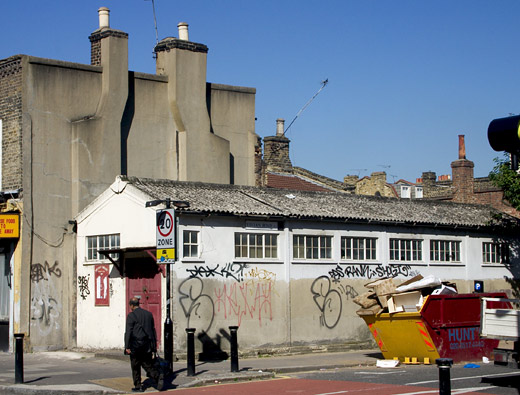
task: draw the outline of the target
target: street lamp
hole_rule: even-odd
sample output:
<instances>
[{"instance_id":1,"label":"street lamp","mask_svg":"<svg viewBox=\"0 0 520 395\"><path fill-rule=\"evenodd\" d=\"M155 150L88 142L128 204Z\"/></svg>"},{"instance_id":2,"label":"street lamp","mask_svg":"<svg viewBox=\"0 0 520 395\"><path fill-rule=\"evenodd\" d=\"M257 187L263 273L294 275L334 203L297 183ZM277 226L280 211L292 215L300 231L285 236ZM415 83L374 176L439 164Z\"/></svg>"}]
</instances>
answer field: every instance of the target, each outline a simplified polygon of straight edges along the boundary
<instances>
[{"instance_id":1,"label":"street lamp","mask_svg":"<svg viewBox=\"0 0 520 395\"><path fill-rule=\"evenodd\" d=\"M169 365L169 370L172 371L173 363L173 323L171 317L171 288L170 284L171 280L171 276L170 263L166 263L166 317L163 328L163 332L164 356ZM166 209L174 208L188 208L190 205L188 201L172 200L168 197L167 199L148 201L145 203L145 207L152 207L161 204L165 204ZM174 261L177 261L177 248L176 244L177 238L177 227L175 215L174 216L174 220L172 225L174 230Z\"/></svg>"}]
</instances>

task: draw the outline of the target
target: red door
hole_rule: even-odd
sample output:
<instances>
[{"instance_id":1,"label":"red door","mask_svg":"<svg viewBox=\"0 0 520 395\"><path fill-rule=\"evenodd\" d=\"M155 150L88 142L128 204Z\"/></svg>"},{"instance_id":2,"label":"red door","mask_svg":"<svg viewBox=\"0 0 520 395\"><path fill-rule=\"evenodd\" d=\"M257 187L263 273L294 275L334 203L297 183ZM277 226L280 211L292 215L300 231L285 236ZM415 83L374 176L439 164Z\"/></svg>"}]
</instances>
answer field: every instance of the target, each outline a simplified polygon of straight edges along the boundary
<instances>
[{"instance_id":1,"label":"red door","mask_svg":"<svg viewBox=\"0 0 520 395\"><path fill-rule=\"evenodd\" d=\"M153 314L158 343L157 348L162 343L161 330L162 326L161 311L161 273L157 264L147 259L140 260L138 259L130 259L125 262L126 264L125 272L127 277L126 288L126 315L130 312L128 303L130 299L135 296L140 298L140 307L151 312Z\"/></svg>"}]
</instances>

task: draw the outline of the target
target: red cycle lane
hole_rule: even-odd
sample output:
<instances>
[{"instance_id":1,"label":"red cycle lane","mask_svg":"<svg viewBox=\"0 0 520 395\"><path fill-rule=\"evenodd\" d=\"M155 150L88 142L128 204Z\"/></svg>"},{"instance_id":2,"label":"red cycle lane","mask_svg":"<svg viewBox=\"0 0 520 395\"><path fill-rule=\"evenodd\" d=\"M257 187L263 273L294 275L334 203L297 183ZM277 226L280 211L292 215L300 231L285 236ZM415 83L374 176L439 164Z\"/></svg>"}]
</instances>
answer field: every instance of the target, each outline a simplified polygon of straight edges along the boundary
<instances>
[{"instance_id":1,"label":"red cycle lane","mask_svg":"<svg viewBox=\"0 0 520 395\"><path fill-rule=\"evenodd\" d=\"M173 395L205 394L226 395L242 394L253 395L266 394L270 395L287 394L310 395L334 395L347 394L366 395L370 394L385 395L417 395L438 394L438 388L432 388L411 386L345 381L332 381L285 378L271 380L242 383L222 384L218 384L202 387L171 390L164 392ZM482 392L459 392L452 390L452 394L462 393L469 395L482 395Z\"/></svg>"}]
</instances>

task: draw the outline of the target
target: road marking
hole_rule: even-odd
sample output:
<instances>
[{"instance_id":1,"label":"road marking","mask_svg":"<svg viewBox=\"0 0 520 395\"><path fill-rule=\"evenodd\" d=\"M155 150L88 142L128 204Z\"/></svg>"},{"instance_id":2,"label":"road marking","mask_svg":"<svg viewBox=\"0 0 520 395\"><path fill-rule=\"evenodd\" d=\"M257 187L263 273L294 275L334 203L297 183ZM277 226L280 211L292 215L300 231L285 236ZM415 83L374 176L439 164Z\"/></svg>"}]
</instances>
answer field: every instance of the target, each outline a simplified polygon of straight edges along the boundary
<instances>
[{"instance_id":1,"label":"road marking","mask_svg":"<svg viewBox=\"0 0 520 395\"><path fill-rule=\"evenodd\" d=\"M330 392L326 393L314 394L317 395L327 395L342 394L350 392L348 391L338 391L336 392Z\"/></svg>"},{"instance_id":2,"label":"road marking","mask_svg":"<svg viewBox=\"0 0 520 395\"><path fill-rule=\"evenodd\" d=\"M457 389L453 389L451 390L451 394L455 395L469 393L479 391L487 390L493 388L498 388L495 386L487 386L485 387L473 387ZM421 391L415 392L406 392L398 394L393 394L396 395L411 395L432 394L439 394L439 389L434 389L436 390Z\"/></svg>"},{"instance_id":3,"label":"road marking","mask_svg":"<svg viewBox=\"0 0 520 395\"><path fill-rule=\"evenodd\" d=\"M451 381L464 380L476 378L491 377L497 377L511 375L514 373L499 373L495 374L480 375L472 376L455 378L451 377ZM417 382L407 383L404 385L418 385L425 384L434 383L438 382L438 378L437 380L433 380L423 381Z\"/></svg>"},{"instance_id":4,"label":"road marking","mask_svg":"<svg viewBox=\"0 0 520 395\"><path fill-rule=\"evenodd\" d=\"M407 371L405 370L390 370L386 371L370 372L355 372L355 374L366 375L390 375L388 374L392 375L396 373L403 373Z\"/></svg>"}]
</instances>

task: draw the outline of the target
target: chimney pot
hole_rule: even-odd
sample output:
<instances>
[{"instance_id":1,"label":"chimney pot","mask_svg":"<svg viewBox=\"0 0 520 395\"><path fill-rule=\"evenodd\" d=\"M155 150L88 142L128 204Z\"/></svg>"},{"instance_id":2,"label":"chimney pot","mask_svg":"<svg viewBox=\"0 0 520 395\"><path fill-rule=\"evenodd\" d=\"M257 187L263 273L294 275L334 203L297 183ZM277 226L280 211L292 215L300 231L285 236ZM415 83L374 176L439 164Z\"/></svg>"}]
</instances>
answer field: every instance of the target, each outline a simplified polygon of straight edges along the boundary
<instances>
[{"instance_id":1,"label":"chimney pot","mask_svg":"<svg viewBox=\"0 0 520 395\"><path fill-rule=\"evenodd\" d=\"M466 159L466 155L464 135L459 135L459 159Z\"/></svg>"},{"instance_id":2,"label":"chimney pot","mask_svg":"<svg viewBox=\"0 0 520 395\"><path fill-rule=\"evenodd\" d=\"M180 22L178 25L178 30L179 38L180 40L189 41L188 23L184 22Z\"/></svg>"},{"instance_id":3,"label":"chimney pot","mask_svg":"<svg viewBox=\"0 0 520 395\"><path fill-rule=\"evenodd\" d=\"M110 27L109 20L109 16L110 10L106 7L102 7L98 9L99 21L99 27L100 29L104 28L108 28Z\"/></svg>"},{"instance_id":4,"label":"chimney pot","mask_svg":"<svg viewBox=\"0 0 520 395\"><path fill-rule=\"evenodd\" d=\"M276 131L276 135L279 136L283 136L284 134L284 124L285 120L280 118L276 120L277 126Z\"/></svg>"}]
</instances>

